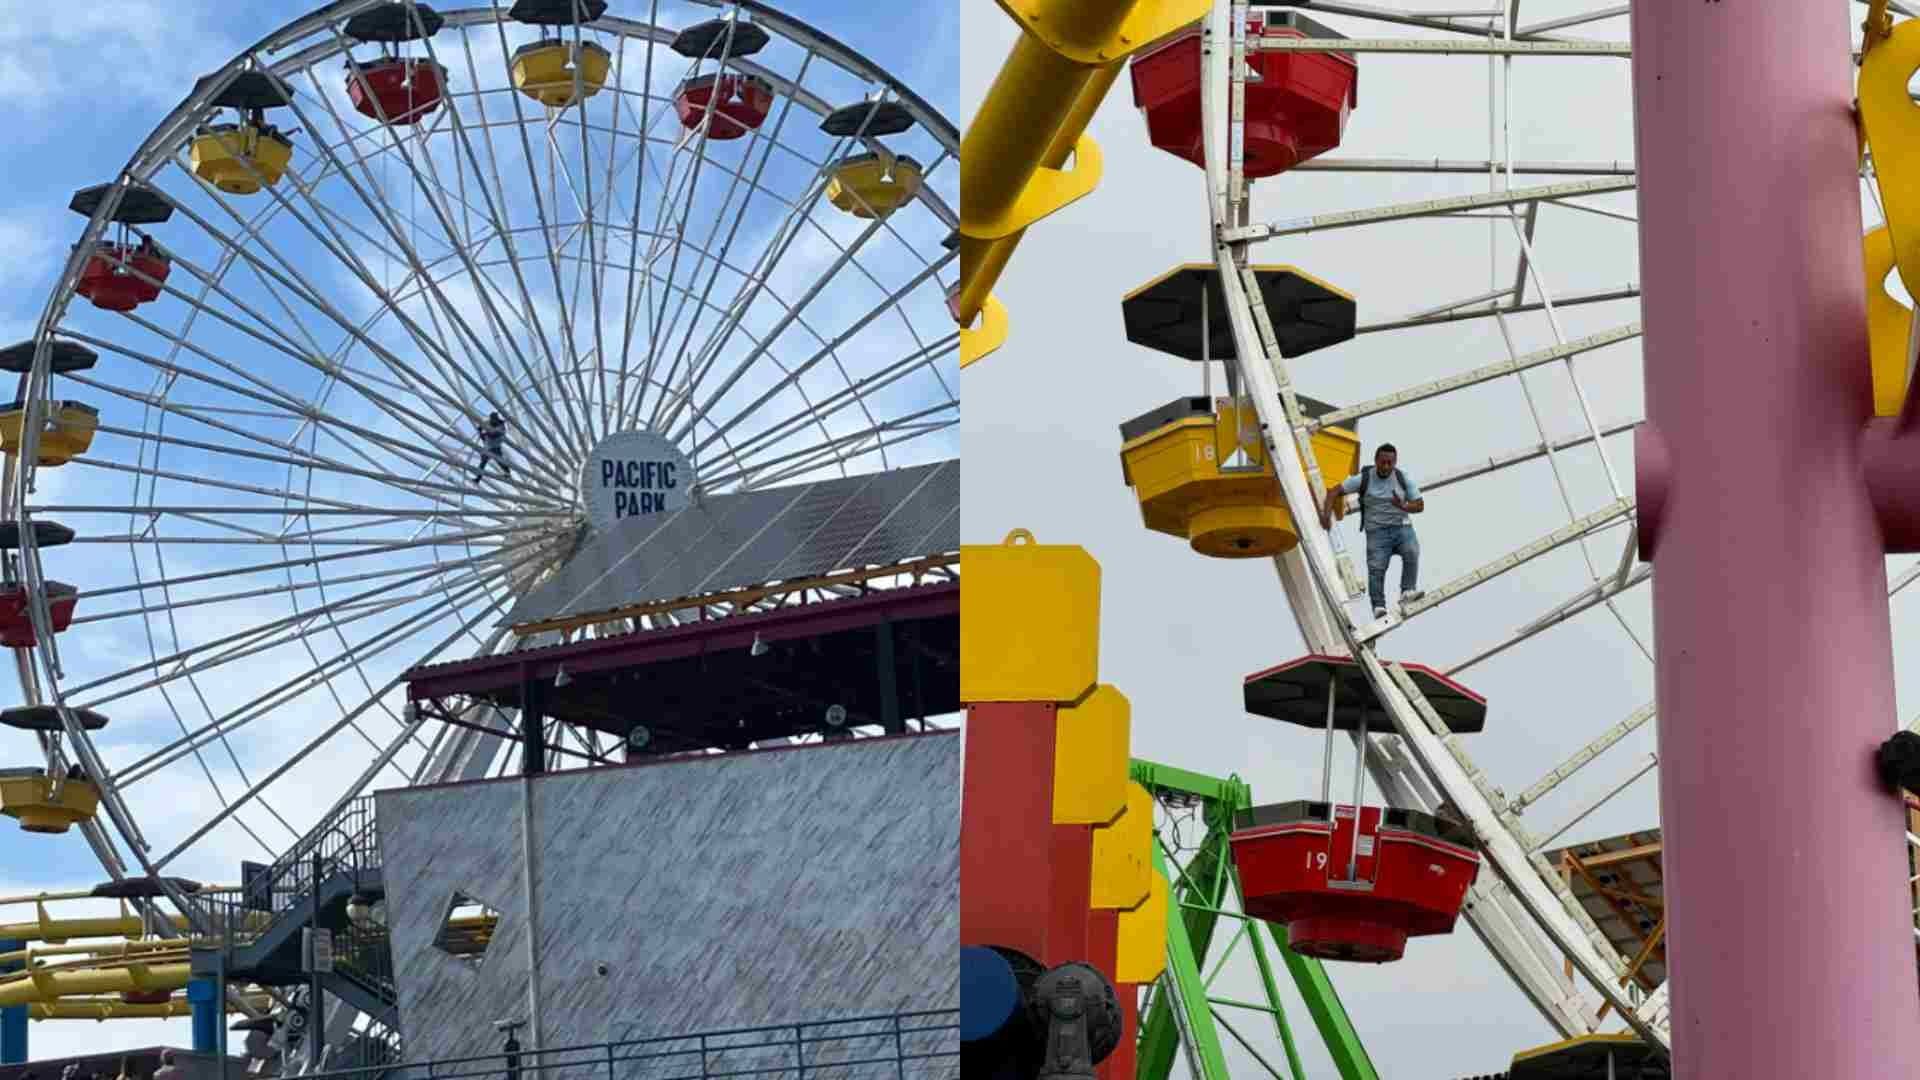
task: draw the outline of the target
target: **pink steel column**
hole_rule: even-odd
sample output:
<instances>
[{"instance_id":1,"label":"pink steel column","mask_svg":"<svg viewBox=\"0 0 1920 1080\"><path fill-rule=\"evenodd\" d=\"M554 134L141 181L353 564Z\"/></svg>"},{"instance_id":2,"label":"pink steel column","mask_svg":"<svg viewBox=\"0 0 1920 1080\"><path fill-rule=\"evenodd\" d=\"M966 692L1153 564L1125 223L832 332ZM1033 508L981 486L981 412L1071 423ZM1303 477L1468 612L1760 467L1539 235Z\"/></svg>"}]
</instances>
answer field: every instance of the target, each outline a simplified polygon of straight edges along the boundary
<instances>
[{"instance_id":1,"label":"pink steel column","mask_svg":"<svg viewBox=\"0 0 1920 1080\"><path fill-rule=\"evenodd\" d=\"M1920 1003L1899 804L1875 785L1870 755L1896 725L1883 538L1861 463L1862 430L1871 407L1847 18L1835 4L1657 0L1632 6L1647 420L1637 444L1643 551L1657 551L1654 607L1675 1077L1687 1080L1884 1080L1920 1076Z\"/></svg>"}]
</instances>

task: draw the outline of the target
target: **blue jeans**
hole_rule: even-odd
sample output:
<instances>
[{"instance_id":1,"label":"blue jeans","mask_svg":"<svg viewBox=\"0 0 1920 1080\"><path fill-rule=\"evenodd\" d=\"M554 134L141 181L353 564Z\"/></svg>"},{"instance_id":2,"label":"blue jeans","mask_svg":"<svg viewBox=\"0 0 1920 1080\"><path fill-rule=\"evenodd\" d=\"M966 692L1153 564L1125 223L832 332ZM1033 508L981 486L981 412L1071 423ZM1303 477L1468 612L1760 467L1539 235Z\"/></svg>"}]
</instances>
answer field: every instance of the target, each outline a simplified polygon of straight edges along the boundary
<instances>
[{"instance_id":1,"label":"blue jeans","mask_svg":"<svg viewBox=\"0 0 1920 1080\"><path fill-rule=\"evenodd\" d=\"M1409 524L1367 530L1365 534L1369 596L1374 610L1385 608L1385 581L1390 559L1397 553L1401 559L1401 575L1400 592L1405 593L1416 589L1419 558L1419 543L1413 527Z\"/></svg>"}]
</instances>

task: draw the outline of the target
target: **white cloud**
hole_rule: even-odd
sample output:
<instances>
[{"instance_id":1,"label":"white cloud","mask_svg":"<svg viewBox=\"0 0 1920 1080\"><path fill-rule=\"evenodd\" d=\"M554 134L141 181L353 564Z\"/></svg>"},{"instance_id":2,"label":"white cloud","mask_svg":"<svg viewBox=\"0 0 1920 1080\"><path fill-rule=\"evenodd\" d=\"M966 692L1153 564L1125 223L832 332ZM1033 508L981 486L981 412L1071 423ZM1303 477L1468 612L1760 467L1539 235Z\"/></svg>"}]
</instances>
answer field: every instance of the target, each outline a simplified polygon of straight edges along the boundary
<instances>
[{"instance_id":1,"label":"white cloud","mask_svg":"<svg viewBox=\"0 0 1920 1080\"><path fill-rule=\"evenodd\" d=\"M221 29L210 4L153 0L124 0L108 5L24 5L0 21L0 96L16 107L43 110L105 97L121 105L137 102L169 105L184 97L194 80L231 56L239 45Z\"/></svg>"}]
</instances>

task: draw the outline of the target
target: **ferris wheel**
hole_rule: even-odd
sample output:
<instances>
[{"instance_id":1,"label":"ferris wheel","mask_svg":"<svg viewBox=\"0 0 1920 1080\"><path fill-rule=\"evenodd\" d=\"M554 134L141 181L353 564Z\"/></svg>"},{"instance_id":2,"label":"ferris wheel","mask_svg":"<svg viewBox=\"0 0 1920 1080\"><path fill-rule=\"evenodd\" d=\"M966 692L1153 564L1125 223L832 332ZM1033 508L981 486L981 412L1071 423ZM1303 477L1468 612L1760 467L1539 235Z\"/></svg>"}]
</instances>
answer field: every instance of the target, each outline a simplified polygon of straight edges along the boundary
<instances>
[{"instance_id":1,"label":"ferris wheel","mask_svg":"<svg viewBox=\"0 0 1920 1080\"><path fill-rule=\"evenodd\" d=\"M1206 23L1132 57L1132 88L1152 144L1204 167L1214 239L1209 258L1145 284L1125 301L1128 340L1225 369L1227 397L1214 401L1212 375L1194 374L1194 398L1123 425L1127 464L1148 528L1180 535L1204 556L1272 556L1311 657L1248 676L1247 712L1318 728L1323 707L1329 785L1336 729L1358 742L1354 808L1435 814L1428 831L1476 836L1481 873L1464 898L1463 917L1543 1018L1567 1038L1625 1026L1664 1053L1669 1038L1660 880L1623 872L1634 844L1659 846L1648 563L1641 562L1631 436L1639 425L1638 298L1626 8L1564 4L1515 22L1511 6L1490 17L1314 3L1311 12L1221 2ZM1358 552L1312 522L1328 488L1368 465L1357 434L1360 423L1422 446L1422 490L1455 505L1451 536L1423 523L1425 589L1394 600L1369 599ZM1289 884L1273 916L1250 897L1245 912L1293 922L1294 944L1333 959L1397 959L1405 934L1385 944L1324 915L1358 910L1351 898L1314 908ZM1152 439L1192 443L1218 494L1200 497L1153 476ZM1369 109L1406 109L1426 95L1419 125L1354 123L1360 69ZM1334 828L1335 800L1324 786L1318 811L1293 809L1247 838L1270 843L1316 811ZM1612 831L1624 842L1585 864L1567 842ZM1910 311L1875 289L1871 301L1903 339ZM1882 229L1867 239L1876 284L1893 266ZM1880 195L1867 168L1861 195L1872 225ZM1893 566L1888 591L1897 597L1920 573ZM1484 94L1480 108L1462 94L1462 66ZM1503 695L1542 713L1499 712ZM1265 467L1277 490L1246 487ZM1462 722L1460 702L1494 710ZM1405 305L1384 311L1366 302L1382 294ZM1558 110L1592 123L1548 124ZM1876 351L1875 394L1887 395Z\"/></svg>"},{"instance_id":2,"label":"ferris wheel","mask_svg":"<svg viewBox=\"0 0 1920 1080\"><path fill-rule=\"evenodd\" d=\"M20 389L0 419L6 461L0 639L13 650L23 703L6 721L38 740L5 811L40 832L80 831L111 877L149 877L182 908L179 879L226 880L239 858L274 858L324 814L364 791L441 779L445 754L395 690L410 666L528 646L502 619L594 529L706 496L951 458L958 339L944 300L953 280L957 131L897 76L796 16L753 1L494 0L466 6L339 0L291 22L195 85L117 172L73 197L84 225L32 339L0 354ZM668 613L579 632L624 632L673 622Z\"/></svg>"}]
</instances>

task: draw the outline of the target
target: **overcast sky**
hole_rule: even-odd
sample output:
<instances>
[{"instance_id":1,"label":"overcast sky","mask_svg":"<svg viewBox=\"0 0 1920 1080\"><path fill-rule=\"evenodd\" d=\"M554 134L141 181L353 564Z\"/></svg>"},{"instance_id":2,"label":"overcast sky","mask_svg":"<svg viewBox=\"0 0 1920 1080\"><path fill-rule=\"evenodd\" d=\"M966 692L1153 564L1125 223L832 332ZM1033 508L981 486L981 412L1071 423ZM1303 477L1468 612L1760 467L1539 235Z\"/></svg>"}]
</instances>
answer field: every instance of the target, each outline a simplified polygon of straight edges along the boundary
<instances>
[{"instance_id":1,"label":"overcast sky","mask_svg":"<svg viewBox=\"0 0 1920 1080\"><path fill-rule=\"evenodd\" d=\"M1103 566L1101 675L1132 699L1134 755L1251 781L1258 802L1317 796L1321 744L1314 735L1243 714L1241 676L1305 651L1270 561L1211 561L1144 527L1118 465L1119 423L1202 389L1199 367L1125 342L1119 299L1174 265L1210 259L1203 175L1198 168L1152 147L1124 74L1089 129L1105 155L1105 178L1090 196L1030 228L996 291L1010 313L1009 343L963 376L964 532L969 543L992 543L1019 526L1042 542L1083 544ZM1572 751L1652 698L1652 666L1628 631L1651 643L1648 597L1644 587L1513 648L1457 676L1491 701L1488 723L1467 749L1509 795L1524 789ZM1439 1078L1502 1069L1514 1051L1549 1041L1554 1035L1463 923L1452 937L1414 939L1401 963L1329 968L1375 1062L1386 1077ZM1431 218L1290 237L1255 249L1256 263L1293 264L1356 295L1363 326L1514 285L1516 244L1510 223ZM1559 455L1571 516L1549 463L1542 460L1432 492L1417 524L1423 548L1422 585L1430 590L1603 506L1616 495L1600 456L1590 446ZM1501 87L1485 57L1362 55L1358 102L1338 157L1486 160ZM1558 364L1362 420L1363 443L1396 442L1402 469L1417 480L1587 428L1566 367ZM1630 70L1625 59L1518 58L1512 62L1512 155L1521 161L1632 161ZM1615 527L1582 551L1569 546L1411 621L1381 644L1382 656L1452 668L1617 568L1625 531ZM1290 362L1301 392L1341 406L1508 358L1508 345L1491 319L1379 333ZM1625 220L1553 205L1542 207L1534 240L1538 279L1556 297L1637 283L1632 193L1579 200ZM1486 176L1291 174L1256 184L1255 220L1280 220L1488 190ZM1649 724L1527 813L1529 828L1542 837L1645 762L1655 740ZM1574 363L1599 425L1640 418L1639 347L1630 341L1587 354ZM971 117L1015 38L1014 25L994 4L965 7L961 103ZM1555 846L1657 826L1655 778L1652 773L1555 842ZM1561 341L1637 320L1635 301L1560 310ZM1541 314L1507 321L1516 352L1554 345L1554 326ZM1311 13L1351 37L1433 36L1420 30ZM1622 435L1604 446L1620 491L1632 494L1631 442ZM1308 1018L1291 1012L1312 1076L1329 1074ZM1522 25L1603 5L1527 0ZM1624 42L1628 21L1620 16L1566 32ZM1221 978L1233 998L1253 992L1250 961ZM1282 1060L1274 1034L1245 1013L1262 1055ZM1904 661L1915 639L1910 608L1895 607ZM1351 792L1351 750L1342 742L1335 791ZM1363 573L1353 518L1338 528ZM1459 10L1460 4L1414 2L1410 10ZM1517 177L1515 187L1575 178Z\"/></svg>"},{"instance_id":2,"label":"overcast sky","mask_svg":"<svg viewBox=\"0 0 1920 1080\"><path fill-rule=\"evenodd\" d=\"M0 345L27 338L83 221L65 210L73 190L109 179L198 79L318 3L285 0L236 5L205 0L116 0L88 6L8 5L0 14L0 96L10 138L0 150L0 251ZM887 364L953 332L942 301L953 266L905 294L897 314L857 331L846 327L934 257L948 228L918 204L895 215L861 253L860 266L834 276L787 337L708 413L721 421L750 412L750 396L807 393L815 401ZM219 809L214 782L231 798L394 673L423 658L438 626L371 664L369 685L349 677L269 712L220 753L186 758L136 787L129 802L158 854ZM778 6L874 61L951 119L957 112L957 8L937 13L837 0L794 0ZM211 883L236 884L241 858L262 860L307 826L372 759L373 745L349 729L271 787L276 816L254 808L196 845L170 869ZM339 639L316 633L311 640L224 666L167 699L148 691L103 707L115 721L99 742L114 770L180 734L179 720L199 725L342 649ZM185 610L178 624L130 618L78 626L62 639L70 683L146 663L152 655L283 617L291 610L266 580L268 595ZM80 836L30 836L0 827L0 896L91 887L103 876ZM189 320L182 301L169 297L145 313L239 367L297 395L313 390L296 363L216 319ZM262 233L329 301L359 320L374 315L379 303L310 236L283 216ZM191 1040L186 1020L169 1022L41 1023L32 1027L34 1057ZM802 237L770 274L769 295L796 297L866 225L820 202L819 229ZM194 487L195 476L295 490L285 466L243 464L174 447L168 466L182 477L159 501L223 500ZM834 140L814 130L818 120L801 110L781 139L813 156L775 157L759 180L764 189L789 195L811 185ZM953 349L867 399L874 413L893 417L952 398ZM51 572L90 589L134 580L127 546L76 547L47 556ZM125 502L126 478L72 466L42 473L39 505ZM345 112L343 74L332 59L314 82L294 85L321 130L296 133L295 169L315 169L315 136L342 138L321 98ZM369 238L381 232L339 183L319 192L361 258L389 287L405 273ZM328 319L275 306L259 281L235 272L226 283L262 316L251 329L299 336L296 319L328 338ZM170 550L167 575L263 562L267 548L209 544ZM68 325L157 356L168 349L150 334L77 304ZM414 241L430 252L435 227L392 163L374 165L374 181L405 209ZM666 0L614 0L612 14L642 21L656 8L662 25L675 29L716 15L716 8ZM807 90L834 106L858 100L872 87L817 58L804 74ZM193 224L179 217L151 231L176 254L212 266L220 253ZM764 250L784 215L762 200L742 221L735 259ZM334 393L321 407L392 434L409 434L369 400ZM892 449L890 465L954 457L958 443L951 429ZM111 384L146 389L155 376L125 356L107 354L94 375ZM715 217L729 173L708 169L694 195L694 231ZM526 178L513 186L515 142L499 130L509 183L501 201L516 224L529 212ZM839 348L792 390L773 393L780 374L844 331ZM651 176L667 169L678 130L670 111L657 107ZM125 531L126 515L57 515L88 537ZM170 190L212 220L229 222L189 180L169 172ZM940 150L923 128L889 141L930 167ZM792 78L803 57L778 38L758 60ZM503 79L499 40L476 44L484 84ZM125 400L101 401L104 422L139 429L145 421ZM670 92L688 66L676 56L653 69L653 92ZM181 383L174 399L210 409L242 404ZM949 158L927 180L950 203L957 201L957 165ZM764 301L748 309L747 332L768 335L780 312ZM102 434L94 455L129 462L134 440ZM835 435L873 420L854 407L816 426ZM454 305L477 326L473 289L450 284ZM650 197L636 218L670 221L676 205ZM308 492L382 505L385 496L328 491L325 480ZM374 319L368 333L394 348L406 337ZM367 731L382 741L392 737L394 720L373 713ZM537 175L558 186L564 159L543 160ZM13 734L14 766L35 755L25 735ZM554 297L536 281L532 306L549 317ZM396 625L385 614L348 631L352 637ZM771 406L731 433L736 440L768 422ZM749 139L711 150L714 161L745 153ZM210 371L192 349L171 354L178 364ZM92 612L138 605L125 595L88 606ZM0 922L31 917L31 907L0 907ZM147 550L137 555L147 580L162 572ZM643 84L638 63L622 69L628 91ZM680 262L674 281L685 283L697 272L692 259ZM602 122L616 94L604 93L592 104ZM199 438L233 447L238 437L201 431ZM625 179L637 171L630 155L610 174ZM737 277L721 279L716 298L730 299ZM162 534L188 534L195 526L178 518ZM442 138L434 148L441 169L453 159ZM465 58L446 57L460 86ZM282 439L293 430L248 418ZM372 787L393 787L402 777L387 772ZM854 472L879 467L877 456L853 463ZM103 396L68 384L69 396ZM477 635L447 656L475 649ZM742 356L744 335L725 358ZM592 334L580 319L575 342Z\"/></svg>"}]
</instances>

